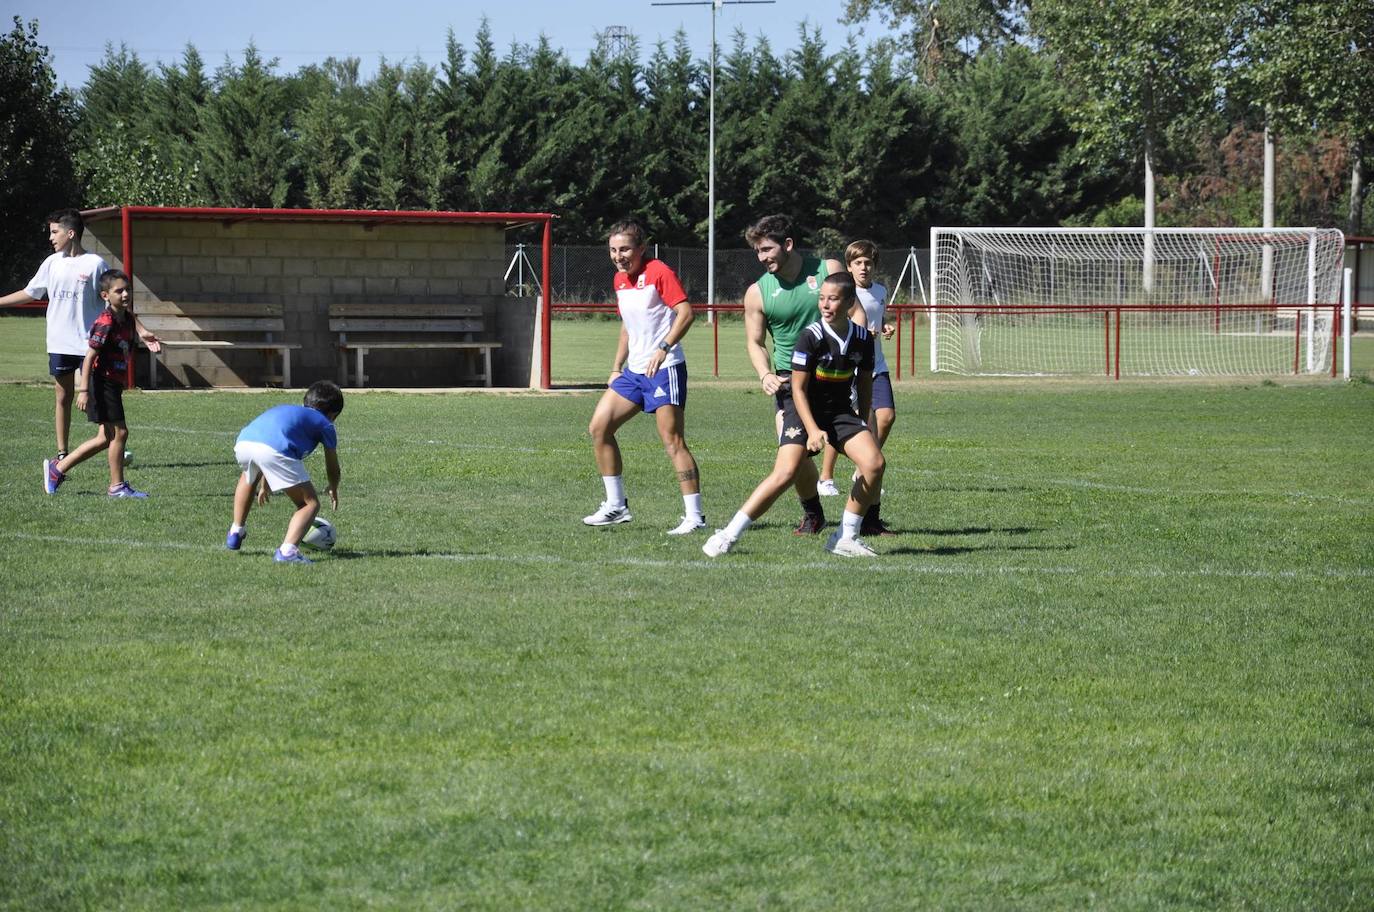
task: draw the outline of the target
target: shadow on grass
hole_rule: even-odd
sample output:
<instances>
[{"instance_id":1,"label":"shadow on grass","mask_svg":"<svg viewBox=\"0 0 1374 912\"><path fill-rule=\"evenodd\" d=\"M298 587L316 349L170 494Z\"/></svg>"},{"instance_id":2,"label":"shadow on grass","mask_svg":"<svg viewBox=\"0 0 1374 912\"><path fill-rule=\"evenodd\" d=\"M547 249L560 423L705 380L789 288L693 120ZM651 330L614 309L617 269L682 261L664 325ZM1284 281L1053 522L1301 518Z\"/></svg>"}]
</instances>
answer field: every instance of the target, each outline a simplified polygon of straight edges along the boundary
<instances>
[{"instance_id":1,"label":"shadow on grass","mask_svg":"<svg viewBox=\"0 0 1374 912\"><path fill-rule=\"evenodd\" d=\"M912 528L908 529L890 526L894 531L902 533L943 536L994 534L1019 535L1026 535L1046 531L1043 527L969 527L950 529L920 528Z\"/></svg>"},{"instance_id":2,"label":"shadow on grass","mask_svg":"<svg viewBox=\"0 0 1374 912\"><path fill-rule=\"evenodd\" d=\"M923 548L906 546L882 550L880 554L887 555L955 556L988 552L1053 552L1058 551L1063 552L1073 550L1076 546L1067 544L1053 545L1001 545L989 544L981 546L948 547Z\"/></svg>"},{"instance_id":3,"label":"shadow on grass","mask_svg":"<svg viewBox=\"0 0 1374 912\"><path fill-rule=\"evenodd\" d=\"M399 549L341 550L336 548L328 553L335 559L348 560L380 558L425 557L452 558L466 558L481 556L473 553L444 551L424 548L410 549Z\"/></svg>"},{"instance_id":4,"label":"shadow on grass","mask_svg":"<svg viewBox=\"0 0 1374 912\"><path fill-rule=\"evenodd\" d=\"M210 460L208 461L184 462L148 462L140 461L128 466L132 469L163 468L172 469L195 468L231 466L238 467L234 460Z\"/></svg>"}]
</instances>

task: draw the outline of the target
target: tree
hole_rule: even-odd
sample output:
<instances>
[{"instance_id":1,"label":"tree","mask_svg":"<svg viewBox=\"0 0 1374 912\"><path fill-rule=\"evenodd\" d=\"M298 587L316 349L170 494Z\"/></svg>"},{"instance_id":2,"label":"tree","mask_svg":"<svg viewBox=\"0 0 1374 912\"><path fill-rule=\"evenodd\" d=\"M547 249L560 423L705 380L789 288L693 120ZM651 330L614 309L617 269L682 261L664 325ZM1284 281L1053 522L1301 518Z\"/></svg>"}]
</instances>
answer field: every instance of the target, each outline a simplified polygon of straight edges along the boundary
<instances>
[{"instance_id":1,"label":"tree","mask_svg":"<svg viewBox=\"0 0 1374 912\"><path fill-rule=\"evenodd\" d=\"M1232 74L1232 90L1238 101L1264 113L1266 128L1294 135L1303 143L1315 132L1342 134L1348 144L1351 171L1347 227L1352 235L1360 232L1363 197L1363 174L1366 149L1374 148L1374 124L1368 116L1368 99L1374 96L1374 6L1363 0L1254 0L1238 4L1235 24L1237 51Z\"/></svg>"},{"instance_id":2,"label":"tree","mask_svg":"<svg viewBox=\"0 0 1374 912\"><path fill-rule=\"evenodd\" d=\"M71 143L77 120L73 100L65 90L58 87L48 48L38 43L38 21L23 22L16 15L12 30L0 40L0 214L0 287L14 289L30 278L47 250L45 216L54 209L78 204Z\"/></svg>"},{"instance_id":3,"label":"tree","mask_svg":"<svg viewBox=\"0 0 1374 912\"><path fill-rule=\"evenodd\" d=\"M960 224L1011 226L1052 226L1085 206L1100 201L1102 178L1114 175L1088 166L1079 138L1068 122L1066 93L1050 59L1018 44L984 50L975 60L952 77L946 94L949 127L959 148L959 159L948 183L959 191L949 199L950 217Z\"/></svg>"},{"instance_id":4,"label":"tree","mask_svg":"<svg viewBox=\"0 0 1374 912\"><path fill-rule=\"evenodd\" d=\"M211 91L210 81L205 74L203 60L193 45L188 45L183 52L181 64L160 65L158 75L151 83L148 98L148 131L164 159L183 175L195 169L198 173L199 155L197 148L202 134L204 113Z\"/></svg>"},{"instance_id":5,"label":"tree","mask_svg":"<svg viewBox=\"0 0 1374 912\"><path fill-rule=\"evenodd\" d=\"M202 203L198 181L198 165L192 164L186 171L167 159L154 141L146 137L140 138L120 120L116 120L96 135L91 143L82 147L76 155L76 165L86 187L85 203L93 208L128 205L190 206Z\"/></svg>"},{"instance_id":6,"label":"tree","mask_svg":"<svg viewBox=\"0 0 1374 912\"><path fill-rule=\"evenodd\" d=\"M227 61L216 71L214 91L205 108L202 172L209 196L216 205L236 207L279 207L284 205L290 188L289 175L292 155L283 82L273 72L276 60L265 62L251 43L244 53L243 65L236 67Z\"/></svg>"},{"instance_id":7,"label":"tree","mask_svg":"<svg viewBox=\"0 0 1374 912\"><path fill-rule=\"evenodd\" d=\"M1035 0L1031 24L1055 56L1065 83L1075 91L1070 98L1071 120L1100 161L1118 159L1140 162L1144 172L1145 228L1155 226L1155 166L1160 155L1190 137L1215 109L1219 63L1226 58L1232 0L1173 0L1163 3L1140 0L1088 4L1067 0ZM1152 285L1152 238L1147 235L1144 280L1147 289Z\"/></svg>"},{"instance_id":8,"label":"tree","mask_svg":"<svg viewBox=\"0 0 1374 912\"><path fill-rule=\"evenodd\" d=\"M831 194L824 180L830 164L827 143L811 139L825 137L837 109L837 93L832 79L833 59L827 55L819 31L803 25L799 28L800 45L787 54L780 95L773 104L760 107L755 116L754 143L745 156L753 177L748 197L752 209L789 212L808 234L797 240L815 244L817 232L829 228L824 238L833 241L838 225L816 223Z\"/></svg>"},{"instance_id":9,"label":"tree","mask_svg":"<svg viewBox=\"0 0 1374 912\"><path fill-rule=\"evenodd\" d=\"M1023 34L1028 0L847 0L845 21L854 25L875 14L892 30L905 29L899 40L910 56L917 72L928 85L937 85L945 72L957 69L974 58L981 50L1002 46L1015 40Z\"/></svg>"},{"instance_id":10,"label":"tree","mask_svg":"<svg viewBox=\"0 0 1374 912\"><path fill-rule=\"evenodd\" d=\"M685 32L676 32L671 51L666 44L658 42L644 72L645 96L643 120L638 140L640 147L635 185L628 189L632 195L645 194L641 208L662 243L694 246L704 243L707 235L708 183L708 78L703 64L693 61Z\"/></svg>"},{"instance_id":11,"label":"tree","mask_svg":"<svg viewBox=\"0 0 1374 912\"><path fill-rule=\"evenodd\" d=\"M298 147L309 152L300 156L305 202L310 208L355 208L361 205L361 180L363 151L359 140L362 124L363 92L358 82L360 62L355 56L340 60L330 57L321 66L304 68L297 77L303 101L295 121Z\"/></svg>"},{"instance_id":12,"label":"tree","mask_svg":"<svg viewBox=\"0 0 1374 912\"><path fill-rule=\"evenodd\" d=\"M132 129L140 140L150 135L149 107L153 86L153 77L147 66L122 42L117 49L107 42L101 62L89 68L88 80L80 93L82 112L80 138L83 145L91 144L116 121L123 122L126 130Z\"/></svg>"},{"instance_id":13,"label":"tree","mask_svg":"<svg viewBox=\"0 0 1374 912\"><path fill-rule=\"evenodd\" d=\"M366 87L363 118L363 151L361 174L365 203L369 206L387 209L432 209L439 207L447 166L447 143L439 96L436 90L436 70L418 61L409 66L389 64L383 59L376 78Z\"/></svg>"}]
</instances>

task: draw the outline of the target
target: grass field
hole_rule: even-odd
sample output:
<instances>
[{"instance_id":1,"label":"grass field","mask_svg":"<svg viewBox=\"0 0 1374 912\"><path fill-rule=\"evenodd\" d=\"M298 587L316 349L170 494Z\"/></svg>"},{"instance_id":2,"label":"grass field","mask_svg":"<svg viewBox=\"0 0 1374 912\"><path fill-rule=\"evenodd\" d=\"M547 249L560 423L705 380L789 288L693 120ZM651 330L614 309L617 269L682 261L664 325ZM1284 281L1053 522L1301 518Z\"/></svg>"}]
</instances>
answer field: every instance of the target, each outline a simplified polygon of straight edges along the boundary
<instances>
[{"instance_id":1,"label":"grass field","mask_svg":"<svg viewBox=\"0 0 1374 912\"><path fill-rule=\"evenodd\" d=\"M902 534L877 541L878 561L845 563L789 532L798 509L786 499L720 561L665 535L682 506L650 421L638 419L621 432L634 522L604 530L580 525L601 495L585 429L596 394L351 394L339 425L343 470L338 547L313 567L278 567L269 560L289 512L278 500L254 514L244 552L225 552L236 430L283 393L131 393L127 398L140 503L106 500L102 465L81 465L56 497L41 493L39 463L52 449L50 385L0 385L0 909L890 909L1369 909L1374 891L1374 383L922 380L900 383L884 514ZM711 521L721 525L771 464L770 404L750 382L694 384L687 423ZM585 322L554 338L559 382L603 382L615 325ZM0 359L11 380L42 379L40 321L0 320ZM693 333L692 363L709 364L709 333ZM749 377L738 345L721 374Z\"/></svg>"}]
</instances>

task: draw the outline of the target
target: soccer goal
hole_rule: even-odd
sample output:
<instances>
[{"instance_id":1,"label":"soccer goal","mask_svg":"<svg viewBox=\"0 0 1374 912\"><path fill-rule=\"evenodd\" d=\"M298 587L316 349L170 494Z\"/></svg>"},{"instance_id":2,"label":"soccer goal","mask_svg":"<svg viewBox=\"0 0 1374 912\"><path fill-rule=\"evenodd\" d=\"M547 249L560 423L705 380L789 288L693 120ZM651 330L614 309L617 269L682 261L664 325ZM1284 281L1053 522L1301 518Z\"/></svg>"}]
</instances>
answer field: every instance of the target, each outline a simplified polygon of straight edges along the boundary
<instances>
[{"instance_id":1,"label":"soccer goal","mask_svg":"<svg viewBox=\"0 0 1374 912\"><path fill-rule=\"evenodd\" d=\"M934 228L929 304L931 370L984 375L1104 374L1108 376L1247 375L1326 372L1333 367L1344 236L1335 229L1064 229Z\"/></svg>"}]
</instances>

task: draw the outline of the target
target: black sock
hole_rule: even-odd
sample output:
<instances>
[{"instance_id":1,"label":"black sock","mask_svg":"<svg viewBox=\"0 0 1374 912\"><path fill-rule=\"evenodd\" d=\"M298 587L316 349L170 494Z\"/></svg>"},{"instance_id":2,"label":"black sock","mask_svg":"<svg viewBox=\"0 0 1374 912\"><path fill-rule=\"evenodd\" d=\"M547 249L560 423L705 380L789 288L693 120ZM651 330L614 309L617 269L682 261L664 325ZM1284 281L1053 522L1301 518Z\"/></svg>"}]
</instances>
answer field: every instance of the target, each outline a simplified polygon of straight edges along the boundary
<instances>
[{"instance_id":1,"label":"black sock","mask_svg":"<svg viewBox=\"0 0 1374 912\"><path fill-rule=\"evenodd\" d=\"M870 505L865 514L864 522L869 523L875 523L880 521L880 503L876 502Z\"/></svg>"},{"instance_id":2,"label":"black sock","mask_svg":"<svg viewBox=\"0 0 1374 912\"><path fill-rule=\"evenodd\" d=\"M806 499L802 499L801 504L805 514L818 517L824 519L824 513L819 495Z\"/></svg>"}]
</instances>

